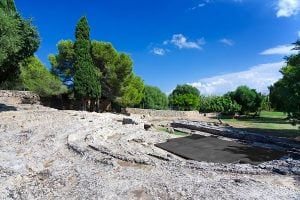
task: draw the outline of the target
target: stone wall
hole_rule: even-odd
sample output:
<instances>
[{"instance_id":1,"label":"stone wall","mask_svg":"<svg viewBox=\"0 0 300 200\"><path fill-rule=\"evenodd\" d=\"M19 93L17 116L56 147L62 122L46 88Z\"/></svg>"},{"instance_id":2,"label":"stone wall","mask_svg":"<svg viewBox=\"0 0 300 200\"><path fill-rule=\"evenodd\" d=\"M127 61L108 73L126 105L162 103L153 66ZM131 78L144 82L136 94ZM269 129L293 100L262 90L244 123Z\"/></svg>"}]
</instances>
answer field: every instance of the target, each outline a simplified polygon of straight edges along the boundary
<instances>
[{"instance_id":1,"label":"stone wall","mask_svg":"<svg viewBox=\"0 0 300 200\"><path fill-rule=\"evenodd\" d=\"M40 104L40 97L36 94L28 91L24 91L6 90L0 90L0 103L9 104Z\"/></svg>"},{"instance_id":2,"label":"stone wall","mask_svg":"<svg viewBox=\"0 0 300 200\"><path fill-rule=\"evenodd\" d=\"M195 117L199 116L199 112L197 111L182 111L164 110L159 110L145 109L131 108L127 108L122 111L122 112L126 114L138 114L155 117L176 117L180 118L189 117Z\"/></svg>"}]
</instances>

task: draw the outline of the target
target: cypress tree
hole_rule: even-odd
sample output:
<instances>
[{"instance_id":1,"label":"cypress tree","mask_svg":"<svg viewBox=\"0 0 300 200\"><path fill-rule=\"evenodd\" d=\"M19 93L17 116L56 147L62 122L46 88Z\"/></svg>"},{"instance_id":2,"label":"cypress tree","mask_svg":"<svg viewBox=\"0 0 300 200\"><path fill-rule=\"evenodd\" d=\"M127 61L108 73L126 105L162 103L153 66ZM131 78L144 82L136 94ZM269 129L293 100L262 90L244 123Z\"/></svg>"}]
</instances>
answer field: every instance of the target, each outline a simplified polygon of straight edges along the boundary
<instances>
[{"instance_id":1,"label":"cypress tree","mask_svg":"<svg viewBox=\"0 0 300 200\"><path fill-rule=\"evenodd\" d=\"M98 76L92 59L91 52L90 29L88 22L86 17L84 15L79 21L76 27L75 36L76 39L74 45L75 56L76 60L75 63L74 86L74 92L77 99L82 101L82 106L83 110L86 110L86 105L89 100L97 100L100 98L101 90Z\"/></svg>"},{"instance_id":2,"label":"cypress tree","mask_svg":"<svg viewBox=\"0 0 300 200\"><path fill-rule=\"evenodd\" d=\"M15 0L0 0L0 7L5 13L10 14L15 14L16 12L16 7L14 1Z\"/></svg>"}]
</instances>

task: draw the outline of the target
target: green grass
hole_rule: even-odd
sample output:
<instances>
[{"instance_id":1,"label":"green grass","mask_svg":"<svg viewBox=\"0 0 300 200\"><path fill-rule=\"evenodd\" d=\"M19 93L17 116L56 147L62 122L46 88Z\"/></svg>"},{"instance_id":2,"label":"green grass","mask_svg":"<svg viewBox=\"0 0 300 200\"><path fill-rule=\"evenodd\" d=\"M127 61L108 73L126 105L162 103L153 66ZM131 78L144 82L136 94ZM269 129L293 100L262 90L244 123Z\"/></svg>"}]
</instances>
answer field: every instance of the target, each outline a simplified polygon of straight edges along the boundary
<instances>
[{"instance_id":1,"label":"green grass","mask_svg":"<svg viewBox=\"0 0 300 200\"><path fill-rule=\"evenodd\" d=\"M183 137L190 136L190 134L178 131L174 131L174 133L170 133L166 130L168 129L164 127L159 127L158 130L163 132L167 132L167 133L172 135L176 137Z\"/></svg>"},{"instance_id":2,"label":"green grass","mask_svg":"<svg viewBox=\"0 0 300 200\"><path fill-rule=\"evenodd\" d=\"M240 128L252 131L256 131L265 134L270 134L278 136L293 138L300 136L300 131L298 127L299 126L294 126L290 124L288 120L285 118L287 118L286 114L285 114L281 112L269 112L265 111L260 113L262 114L258 117L252 118L254 117L245 117L235 118L221 117L222 121L234 127Z\"/></svg>"},{"instance_id":3,"label":"green grass","mask_svg":"<svg viewBox=\"0 0 300 200\"><path fill-rule=\"evenodd\" d=\"M282 112L276 112L262 111L260 117L266 117L273 118L284 119L288 116L284 113Z\"/></svg>"}]
</instances>

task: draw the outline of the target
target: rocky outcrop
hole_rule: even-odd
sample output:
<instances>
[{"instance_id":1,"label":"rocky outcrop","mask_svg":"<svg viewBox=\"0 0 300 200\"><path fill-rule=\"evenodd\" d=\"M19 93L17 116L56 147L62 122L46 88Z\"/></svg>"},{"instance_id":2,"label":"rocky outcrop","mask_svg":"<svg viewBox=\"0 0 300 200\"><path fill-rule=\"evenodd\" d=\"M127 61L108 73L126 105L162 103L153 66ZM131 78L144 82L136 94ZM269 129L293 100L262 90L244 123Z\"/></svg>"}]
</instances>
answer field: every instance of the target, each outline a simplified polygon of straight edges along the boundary
<instances>
[{"instance_id":1,"label":"rocky outcrop","mask_svg":"<svg viewBox=\"0 0 300 200\"><path fill-rule=\"evenodd\" d=\"M300 175L300 162L299 160L288 159L284 160L275 160L268 162L263 163L258 166L262 169L266 169L270 171L284 175L291 174L296 175Z\"/></svg>"},{"instance_id":2,"label":"rocky outcrop","mask_svg":"<svg viewBox=\"0 0 300 200\"><path fill-rule=\"evenodd\" d=\"M31 105L15 104L16 111L0 112L0 199L123 199L243 199L300 199L300 188L295 176L288 173L284 176L273 173L272 162L264 167L255 166L244 164L223 164L191 161L185 160L160 149L153 144L164 142L171 138L170 134L152 129L144 130L144 123L137 118L129 117L139 124L122 124L124 115L104 114L75 111L61 111L37 105ZM290 165L292 170L295 166Z\"/></svg>"},{"instance_id":3,"label":"rocky outcrop","mask_svg":"<svg viewBox=\"0 0 300 200\"><path fill-rule=\"evenodd\" d=\"M158 110L148 109L130 108L126 108L121 111L125 114L135 114L147 116L154 117L174 117L181 118L192 117L196 117L200 115L198 111L182 111L164 110Z\"/></svg>"},{"instance_id":4,"label":"rocky outcrop","mask_svg":"<svg viewBox=\"0 0 300 200\"><path fill-rule=\"evenodd\" d=\"M40 98L37 94L27 91L23 91L5 90L0 90L0 102L10 104L40 104Z\"/></svg>"},{"instance_id":5,"label":"rocky outcrop","mask_svg":"<svg viewBox=\"0 0 300 200\"><path fill-rule=\"evenodd\" d=\"M130 118L123 118L122 122L124 126L125 125L128 124L136 125L139 123Z\"/></svg>"}]
</instances>

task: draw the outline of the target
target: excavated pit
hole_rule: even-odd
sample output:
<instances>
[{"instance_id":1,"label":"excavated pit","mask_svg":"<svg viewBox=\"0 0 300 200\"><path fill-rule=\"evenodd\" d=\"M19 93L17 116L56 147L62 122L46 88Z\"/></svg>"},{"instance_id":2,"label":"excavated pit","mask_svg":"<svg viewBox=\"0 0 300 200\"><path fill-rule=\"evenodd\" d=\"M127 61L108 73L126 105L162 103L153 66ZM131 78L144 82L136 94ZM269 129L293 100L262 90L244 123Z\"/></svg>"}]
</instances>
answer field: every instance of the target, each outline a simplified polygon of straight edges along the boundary
<instances>
[{"instance_id":1,"label":"excavated pit","mask_svg":"<svg viewBox=\"0 0 300 200\"><path fill-rule=\"evenodd\" d=\"M180 120L176 120L171 123L171 126L178 131L191 134L190 136L179 138L171 139L163 143L156 144L156 146L169 152L184 158L192 160L219 163L244 163L257 165L258 164L274 160L289 159L293 159L300 160L300 143L296 141L293 141L283 138L262 135L262 134L243 131L228 127L224 127L210 123L200 121Z\"/></svg>"},{"instance_id":2,"label":"excavated pit","mask_svg":"<svg viewBox=\"0 0 300 200\"><path fill-rule=\"evenodd\" d=\"M203 136L194 134L190 136L179 138L171 139L166 142L162 143L156 144L156 146L181 157L192 160L209 162L220 163L238 163L259 164L268 161L281 159L281 158L290 156L289 154L283 151L275 150L269 148L265 148L257 147L246 144L244 144L234 141L219 139L217 137L207 136Z\"/></svg>"}]
</instances>

